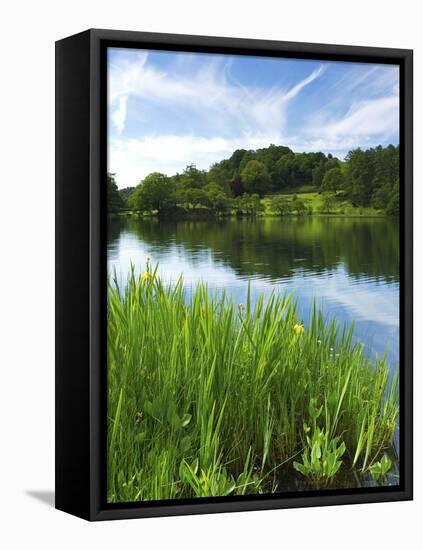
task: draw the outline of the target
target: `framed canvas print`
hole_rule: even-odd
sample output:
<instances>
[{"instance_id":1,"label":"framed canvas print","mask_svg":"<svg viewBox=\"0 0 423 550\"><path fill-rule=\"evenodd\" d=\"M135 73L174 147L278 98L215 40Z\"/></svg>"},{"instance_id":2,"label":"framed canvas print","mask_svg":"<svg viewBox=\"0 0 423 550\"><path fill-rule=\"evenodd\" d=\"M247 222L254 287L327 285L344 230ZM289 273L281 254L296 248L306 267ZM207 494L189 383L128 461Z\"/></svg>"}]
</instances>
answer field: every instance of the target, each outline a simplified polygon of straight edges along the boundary
<instances>
[{"instance_id":1,"label":"framed canvas print","mask_svg":"<svg viewBox=\"0 0 423 550\"><path fill-rule=\"evenodd\" d=\"M412 52L407 50L97 30L89 30L56 43L56 508L92 520L406 500L412 498Z\"/></svg>"}]
</instances>

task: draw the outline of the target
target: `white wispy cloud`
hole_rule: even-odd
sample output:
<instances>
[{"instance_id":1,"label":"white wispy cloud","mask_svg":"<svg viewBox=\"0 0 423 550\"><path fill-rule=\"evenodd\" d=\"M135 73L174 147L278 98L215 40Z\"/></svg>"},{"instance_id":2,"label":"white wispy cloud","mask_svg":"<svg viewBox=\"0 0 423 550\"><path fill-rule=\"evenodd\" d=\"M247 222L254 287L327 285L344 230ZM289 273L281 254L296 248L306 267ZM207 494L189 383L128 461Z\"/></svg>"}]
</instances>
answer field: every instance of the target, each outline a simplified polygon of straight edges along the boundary
<instances>
[{"instance_id":1,"label":"white wispy cloud","mask_svg":"<svg viewBox=\"0 0 423 550\"><path fill-rule=\"evenodd\" d=\"M335 119L329 116L317 118L310 126L306 127L300 139L292 140L303 150L319 150L336 152L358 147L364 147L377 141L384 142L387 136L391 136L399 133L399 96L394 94L371 100L354 102L344 115Z\"/></svg>"},{"instance_id":2,"label":"white wispy cloud","mask_svg":"<svg viewBox=\"0 0 423 550\"><path fill-rule=\"evenodd\" d=\"M282 131L285 115L285 109L289 101L296 97L304 87L311 83L323 73L324 69L323 65L314 70L305 78L289 88L275 87L269 90L258 86L245 87L231 79L227 72L228 62L211 60L204 63L202 67L188 76L163 70L148 65L148 52L135 52L130 54L119 63L112 65L109 74L109 104L112 122L119 134L124 130L126 112L125 105L129 96L148 103L155 104L162 103L197 112L199 117L207 117L212 125L219 125L219 118L225 117L225 124L231 129L235 121L244 131L275 130Z\"/></svg>"},{"instance_id":3,"label":"white wispy cloud","mask_svg":"<svg viewBox=\"0 0 423 550\"><path fill-rule=\"evenodd\" d=\"M329 136L341 136L341 137L353 135L365 136L378 135L397 130L399 125L399 100L398 96L389 96L378 99L367 101L363 101L353 104L346 115L341 119L330 124L323 128L325 134Z\"/></svg>"},{"instance_id":4,"label":"white wispy cloud","mask_svg":"<svg viewBox=\"0 0 423 550\"><path fill-rule=\"evenodd\" d=\"M367 69L355 66L334 83L328 95L328 99L318 111L312 116L309 124L304 128L300 138L294 138L293 143L304 149L336 152L379 142L384 143L388 137L399 136L399 72L397 67L374 65Z\"/></svg>"},{"instance_id":5,"label":"white wispy cloud","mask_svg":"<svg viewBox=\"0 0 423 550\"><path fill-rule=\"evenodd\" d=\"M111 113L111 118L112 122L116 129L119 135L123 130L125 125L126 115L126 108L128 97L127 95L123 95L118 97L116 101L117 105L114 108Z\"/></svg>"},{"instance_id":6,"label":"white wispy cloud","mask_svg":"<svg viewBox=\"0 0 423 550\"><path fill-rule=\"evenodd\" d=\"M246 134L239 138L206 137L191 135L183 135L147 136L139 139L129 138L112 139L109 145L109 162L110 170L118 175L119 186L132 186L138 184L145 175L154 171L160 171L169 175L183 171L187 164L194 163L199 169L205 169L215 162L228 157L237 149L244 148L257 149L279 141L279 136L270 134L261 135L250 135Z\"/></svg>"}]
</instances>

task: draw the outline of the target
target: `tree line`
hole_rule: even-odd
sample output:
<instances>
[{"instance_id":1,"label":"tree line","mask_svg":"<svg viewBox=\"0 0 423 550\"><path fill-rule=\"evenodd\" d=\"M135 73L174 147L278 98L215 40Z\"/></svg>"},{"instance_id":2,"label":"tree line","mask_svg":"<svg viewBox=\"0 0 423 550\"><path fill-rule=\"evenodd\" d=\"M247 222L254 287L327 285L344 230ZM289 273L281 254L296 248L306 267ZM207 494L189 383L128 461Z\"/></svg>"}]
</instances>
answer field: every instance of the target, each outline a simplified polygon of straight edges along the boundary
<instances>
[{"instance_id":1,"label":"tree line","mask_svg":"<svg viewBox=\"0 0 423 550\"><path fill-rule=\"evenodd\" d=\"M295 153L286 146L269 145L269 147L255 150L237 149L229 158L213 164L209 170L200 170L191 163L182 172L169 177L156 171L148 175L136 186L118 190L114 174L107 174L109 212L116 212L124 208L144 212L154 212L160 215L183 211L192 211L222 215L232 212L242 215L255 215L264 209L261 197L273 195L272 208L282 215L289 213L303 213L306 209L296 194L307 188L321 193L328 206L336 200L348 200L356 207L372 207L392 215L399 215L399 146L376 147L364 150L358 148L349 152L343 162L332 155L319 152ZM289 203L283 196L287 194L295 195Z\"/></svg>"}]
</instances>

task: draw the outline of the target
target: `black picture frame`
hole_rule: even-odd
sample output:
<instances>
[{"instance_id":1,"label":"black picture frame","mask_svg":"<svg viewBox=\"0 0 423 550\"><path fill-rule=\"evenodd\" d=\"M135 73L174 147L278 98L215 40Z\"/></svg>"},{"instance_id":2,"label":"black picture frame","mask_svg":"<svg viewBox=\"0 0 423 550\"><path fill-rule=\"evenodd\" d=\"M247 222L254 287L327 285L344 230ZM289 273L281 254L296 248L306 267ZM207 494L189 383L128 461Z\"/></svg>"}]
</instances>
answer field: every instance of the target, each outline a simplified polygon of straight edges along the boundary
<instances>
[{"instance_id":1,"label":"black picture frame","mask_svg":"<svg viewBox=\"0 0 423 550\"><path fill-rule=\"evenodd\" d=\"M413 91L413 55L412 50L270 41L91 29L56 42L56 410L56 508L88 520L99 520L332 505L412 500L413 469L412 314L412 241ZM105 496L106 424L106 218L105 193L107 144L106 49L111 46L197 52L226 53L247 55L398 64L400 68L400 160L401 175L400 256L400 434L401 473L399 486L238 497L107 505Z\"/></svg>"}]
</instances>

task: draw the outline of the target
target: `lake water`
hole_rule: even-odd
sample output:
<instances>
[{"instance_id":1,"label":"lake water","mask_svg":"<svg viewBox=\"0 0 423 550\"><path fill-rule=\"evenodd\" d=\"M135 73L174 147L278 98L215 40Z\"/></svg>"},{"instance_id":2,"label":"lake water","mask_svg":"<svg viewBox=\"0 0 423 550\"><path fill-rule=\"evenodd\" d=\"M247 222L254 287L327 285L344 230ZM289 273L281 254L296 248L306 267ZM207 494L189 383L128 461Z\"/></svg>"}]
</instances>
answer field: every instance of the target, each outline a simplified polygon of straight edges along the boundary
<instances>
[{"instance_id":1,"label":"lake water","mask_svg":"<svg viewBox=\"0 0 423 550\"><path fill-rule=\"evenodd\" d=\"M119 281L124 284L132 261L139 271L144 271L148 256L154 264L159 262L159 274L166 281L176 281L182 273L188 293L200 281L207 282L211 290L225 289L239 303L245 303L248 285L250 281L253 300L261 293L296 291L300 315L306 324L313 298L317 299L328 318L335 316L341 323L355 321L355 338L361 341L370 355L388 353L388 360L394 366L399 358L399 224L391 219L379 218L370 219L358 218L325 217L243 220L162 222L154 219L119 218L109 219L107 252L109 273L115 268Z\"/></svg>"}]
</instances>

